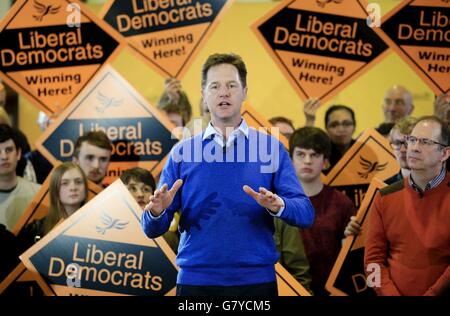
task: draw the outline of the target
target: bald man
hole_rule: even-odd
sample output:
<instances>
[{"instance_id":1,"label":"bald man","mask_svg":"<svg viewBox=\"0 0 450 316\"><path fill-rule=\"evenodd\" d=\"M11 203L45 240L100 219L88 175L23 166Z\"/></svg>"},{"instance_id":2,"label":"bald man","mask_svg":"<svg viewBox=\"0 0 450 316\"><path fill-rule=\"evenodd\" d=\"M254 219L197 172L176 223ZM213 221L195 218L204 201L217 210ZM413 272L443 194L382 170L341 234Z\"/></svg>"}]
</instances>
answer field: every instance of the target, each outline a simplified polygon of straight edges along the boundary
<instances>
[{"instance_id":1,"label":"bald man","mask_svg":"<svg viewBox=\"0 0 450 316\"><path fill-rule=\"evenodd\" d=\"M384 123L396 123L401 119L408 116L412 113L414 109L412 93L404 87L400 85L394 85L386 91L383 101L382 107L384 115Z\"/></svg>"}]
</instances>

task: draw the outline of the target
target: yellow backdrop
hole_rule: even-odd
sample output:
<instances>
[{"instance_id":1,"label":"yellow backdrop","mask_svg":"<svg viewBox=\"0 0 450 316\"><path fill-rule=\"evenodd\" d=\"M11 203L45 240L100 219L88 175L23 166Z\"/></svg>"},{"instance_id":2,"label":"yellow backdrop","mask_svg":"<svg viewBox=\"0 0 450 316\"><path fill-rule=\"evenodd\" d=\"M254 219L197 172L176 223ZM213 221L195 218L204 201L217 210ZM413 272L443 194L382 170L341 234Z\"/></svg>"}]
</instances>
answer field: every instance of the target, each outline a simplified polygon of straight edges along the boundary
<instances>
[{"instance_id":1,"label":"yellow backdrop","mask_svg":"<svg viewBox=\"0 0 450 316\"><path fill-rule=\"evenodd\" d=\"M195 115L199 115L200 85L200 67L209 54L220 52L233 52L242 56L248 67L248 102L265 117L284 116L292 119L298 128L305 122L301 111L302 101L284 77L279 69L271 59L250 29L251 25L274 7L278 2L262 2L258 3L239 1L234 3L214 32L197 55L182 81L182 83L190 98ZM384 92L388 87L397 84L402 84L413 92L415 106L414 117L432 113L432 103L435 95L404 61L392 51L387 58L350 84L347 88L319 109L317 121L319 127L323 127L323 119L326 108L333 103L349 105L355 110L357 122L355 136L366 128L377 126L383 119L381 105ZM123 51L112 65L154 105L163 90L163 78L151 68L145 64L127 49ZM29 139L32 145L40 133L36 122L38 110L22 96L19 101L19 126ZM385 0L379 1L383 13L389 11L399 1ZM89 4L90 8L96 13L100 12L101 5Z\"/></svg>"}]
</instances>

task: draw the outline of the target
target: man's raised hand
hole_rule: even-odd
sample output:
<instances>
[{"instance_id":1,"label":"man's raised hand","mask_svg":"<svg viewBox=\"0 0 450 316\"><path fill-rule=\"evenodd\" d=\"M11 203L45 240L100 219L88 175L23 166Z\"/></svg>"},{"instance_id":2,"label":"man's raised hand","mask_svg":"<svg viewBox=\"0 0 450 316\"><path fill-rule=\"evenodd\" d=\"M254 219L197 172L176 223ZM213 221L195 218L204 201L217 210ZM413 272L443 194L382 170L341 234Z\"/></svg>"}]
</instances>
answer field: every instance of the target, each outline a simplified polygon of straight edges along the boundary
<instances>
[{"instance_id":1,"label":"man's raised hand","mask_svg":"<svg viewBox=\"0 0 450 316\"><path fill-rule=\"evenodd\" d=\"M262 187L259 188L259 192L254 191L253 189L246 185L244 185L243 188L244 192L251 196L258 204L274 213L278 213L283 206L284 208L284 201L277 195L273 193Z\"/></svg>"},{"instance_id":2,"label":"man's raised hand","mask_svg":"<svg viewBox=\"0 0 450 316\"><path fill-rule=\"evenodd\" d=\"M173 184L172 189L168 190L168 186L166 183L159 189L155 190L154 194L150 197L149 202L145 207L144 211L149 211L155 217L160 215L165 209L171 205L175 196L177 192L183 184L183 180L179 179Z\"/></svg>"}]
</instances>

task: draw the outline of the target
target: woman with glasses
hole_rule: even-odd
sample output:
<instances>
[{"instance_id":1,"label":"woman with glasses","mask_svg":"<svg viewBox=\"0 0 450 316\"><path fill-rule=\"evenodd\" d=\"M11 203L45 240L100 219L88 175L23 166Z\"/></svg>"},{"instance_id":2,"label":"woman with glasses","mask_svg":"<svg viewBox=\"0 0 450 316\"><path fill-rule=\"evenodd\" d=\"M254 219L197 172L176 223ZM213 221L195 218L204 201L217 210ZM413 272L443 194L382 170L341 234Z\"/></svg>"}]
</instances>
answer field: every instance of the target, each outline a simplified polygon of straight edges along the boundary
<instances>
[{"instance_id":1,"label":"woman with glasses","mask_svg":"<svg viewBox=\"0 0 450 316\"><path fill-rule=\"evenodd\" d=\"M352 136L355 131L356 124L354 111L351 108L344 105L333 105L325 112L325 122L326 130L331 140L332 147L331 148L331 154L329 159L330 165L324 172L326 175L338 162L349 148L352 146L355 141Z\"/></svg>"},{"instance_id":2,"label":"woman with glasses","mask_svg":"<svg viewBox=\"0 0 450 316\"><path fill-rule=\"evenodd\" d=\"M331 154L329 158L329 165L322 171L325 175L333 168L355 141L352 136L355 131L356 121L354 112L350 107L343 105L334 105L327 109L325 116L325 127L331 141ZM316 112L320 105L320 100L312 98L305 102L303 110L305 117L305 126L313 127L315 124Z\"/></svg>"}]
</instances>

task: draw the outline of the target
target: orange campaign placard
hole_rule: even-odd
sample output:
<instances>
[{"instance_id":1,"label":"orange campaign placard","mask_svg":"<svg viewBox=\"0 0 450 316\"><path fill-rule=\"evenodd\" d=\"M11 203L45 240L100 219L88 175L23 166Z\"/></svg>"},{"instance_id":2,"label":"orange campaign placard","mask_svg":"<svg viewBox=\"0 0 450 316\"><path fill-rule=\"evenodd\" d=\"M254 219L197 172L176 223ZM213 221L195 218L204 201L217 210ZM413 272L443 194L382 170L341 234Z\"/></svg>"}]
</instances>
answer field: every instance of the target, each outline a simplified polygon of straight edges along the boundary
<instances>
[{"instance_id":1,"label":"orange campaign placard","mask_svg":"<svg viewBox=\"0 0 450 316\"><path fill-rule=\"evenodd\" d=\"M278 296L311 296L311 294L278 262L275 266L277 280L278 292Z\"/></svg>"},{"instance_id":2,"label":"orange campaign placard","mask_svg":"<svg viewBox=\"0 0 450 316\"><path fill-rule=\"evenodd\" d=\"M361 0L349 1L291 0L286 0L281 3L252 26L253 30L257 37L302 99L316 98L327 101L371 67L379 62L386 54L388 47L378 35L368 25L366 7Z\"/></svg>"},{"instance_id":3,"label":"orange campaign placard","mask_svg":"<svg viewBox=\"0 0 450 316\"><path fill-rule=\"evenodd\" d=\"M113 150L107 175L103 184L109 184L119 177L124 170L134 167L141 167L150 171L156 177L161 170L167 156L174 144L178 142L177 134L171 132L175 128L165 115L155 108L110 66L105 66L71 104L44 132L37 140L36 147L53 165L58 161L66 161L72 159L75 143L78 138L90 131L104 131L113 144Z\"/></svg>"},{"instance_id":4,"label":"orange campaign placard","mask_svg":"<svg viewBox=\"0 0 450 316\"><path fill-rule=\"evenodd\" d=\"M375 28L378 33L399 55L404 60L408 63L436 94L448 93L450 88L450 2L443 0L405 0L382 18L381 28Z\"/></svg>"},{"instance_id":5,"label":"orange campaign placard","mask_svg":"<svg viewBox=\"0 0 450 316\"><path fill-rule=\"evenodd\" d=\"M177 271L174 253L162 237L150 239L145 236L140 224L140 219L143 211L120 180L117 180L99 194L20 256L23 263L32 273L38 273L37 278L39 282L43 282L48 286L43 288L45 294L61 296L76 295L129 295L152 296L175 295Z\"/></svg>"},{"instance_id":6,"label":"orange campaign placard","mask_svg":"<svg viewBox=\"0 0 450 316\"><path fill-rule=\"evenodd\" d=\"M241 109L241 115L245 120L249 127L253 127L255 129L259 131L264 131L269 134L275 137L288 149L289 147L289 143L287 138L278 131L273 125L245 101Z\"/></svg>"},{"instance_id":7,"label":"orange campaign placard","mask_svg":"<svg viewBox=\"0 0 450 316\"><path fill-rule=\"evenodd\" d=\"M367 285L364 263L365 237L367 233L368 227L369 210L374 200L376 193L382 188L386 186L383 182L376 178L373 178L371 183L358 211L356 216L356 220L361 226L361 233L357 236L350 236L346 238L328 279L325 288L333 295L342 296L346 295L353 296L375 296L374 290Z\"/></svg>"},{"instance_id":8,"label":"orange campaign placard","mask_svg":"<svg viewBox=\"0 0 450 316\"><path fill-rule=\"evenodd\" d=\"M124 37L135 53L162 75L166 77L175 77L181 79L201 46L212 33L225 12L235 0L182 0L160 1L138 0L109 0L103 8L101 15L104 21L110 25Z\"/></svg>"},{"instance_id":9,"label":"orange campaign placard","mask_svg":"<svg viewBox=\"0 0 450 316\"><path fill-rule=\"evenodd\" d=\"M115 57L122 47L123 39L115 33L111 27L91 13L84 5L72 0L17 0L0 25L0 78L19 93L29 98L31 102L48 114L59 113L69 104L105 63L109 62Z\"/></svg>"},{"instance_id":10,"label":"orange campaign placard","mask_svg":"<svg viewBox=\"0 0 450 316\"><path fill-rule=\"evenodd\" d=\"M393 176L401 170L393 154L389 141L373 129L370 129L365 131L347 151L344 155L323 180L325 184L333 187L346 194L354 203L357 208L359 208L364 197L366 191L373 178L376 177L383 181Z\"/></svg>"}]
</instances>

